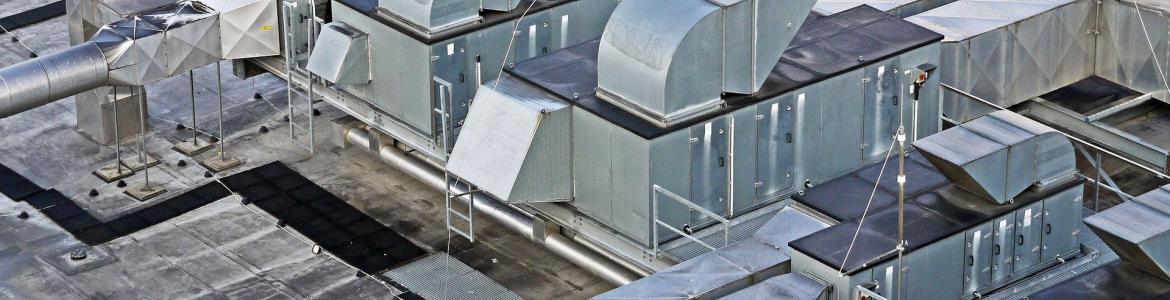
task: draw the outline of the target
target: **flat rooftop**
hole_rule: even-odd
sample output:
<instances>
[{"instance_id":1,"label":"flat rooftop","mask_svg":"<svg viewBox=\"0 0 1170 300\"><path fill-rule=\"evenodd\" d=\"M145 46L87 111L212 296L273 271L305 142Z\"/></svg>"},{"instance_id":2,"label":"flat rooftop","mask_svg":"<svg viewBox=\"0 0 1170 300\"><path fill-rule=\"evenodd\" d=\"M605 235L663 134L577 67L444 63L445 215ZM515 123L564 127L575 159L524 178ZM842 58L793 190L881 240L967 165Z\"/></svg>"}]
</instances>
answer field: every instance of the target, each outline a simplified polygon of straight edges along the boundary
<instances>
[{"instance_id":1,"label":"flat rooftop","mask_svg":"<svg viewBox=\"0 0 1170 300\"><path fill-rule=\"evenodd\" d=\"M87 246L30 205L0 196L0 271L0 293L26 299L148 298L165 299L208 297L245 298L354 298L391 299L401 291L387 282L397 282L412 290L408 278L444 278L476 284L453 285L454 291L490 284L466 281L466 268L447 273L437 269L396 269L374 276L356 277L357 270L326 254L313 254L305 236L288 227L277 227L273 216L254 206L242 206L239 198L227 197L138 232L95 246ZM448 245L444 219L443 194L390 167L360 149L337 149L330 145L328 121L343 114L330 107L318 104L316 155L311 155L288 139L288 123L280 120L287 109L285 81L267 74L241 81L231 74L231 63L223 63L226 144L230 154L245 159L241 171L279 160L372 218L428 251L428 258L443 258L443 252L526 299L587 298L612 289L612 285L489 220L477 220L477 241L473 244L457 237ZM176 130L178 122L190 127L191 111L187 76L179 76L148 85L150 132L145 149L163 163L150 171L151 181L167 184L168 195L142 203L121 194L122 189L102 181L89 173L114 160L114 147L98 145L76 131L74 99L68 98L0 121L0 161L42 187L57 189L99 220L106 221L130 215L209 181L195 162L170 149L176 143L192 136L192 130ZM33 50L43 54L68 47L65 16L14 31ZM217 131L215 66L195 70L199 131L214 135ZM28 51L4 35L0 37L0 67L27 60ZM23 11L49 1L0 1L0 13ZM78 263L67 260L68 253L80 248L87 250L88 258ZM127 157L137 149L134 139L125 140L122 150ZM139 174L126 180L132 184L143 180ZM21 211L29 213L28 220L16 217ZM90 189L99 191L98 197L88 197ZM263 99L253 99L254 92L263 95ZM260 126L271 130L261 134Z\"/></svg>"}]
</instances>

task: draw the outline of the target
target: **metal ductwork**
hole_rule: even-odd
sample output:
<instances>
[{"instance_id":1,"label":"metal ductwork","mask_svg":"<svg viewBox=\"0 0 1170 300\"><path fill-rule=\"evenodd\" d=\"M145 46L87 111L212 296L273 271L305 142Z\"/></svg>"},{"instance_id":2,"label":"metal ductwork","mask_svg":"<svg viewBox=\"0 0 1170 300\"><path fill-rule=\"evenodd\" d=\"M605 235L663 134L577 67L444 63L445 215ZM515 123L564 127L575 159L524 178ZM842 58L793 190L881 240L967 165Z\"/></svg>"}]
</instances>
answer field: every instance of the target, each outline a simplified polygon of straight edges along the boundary
<instances>
[{"instance_id":1,"label":"metal ductwork","mask_svg":"<svg viewBox=\"0 0 1170 300\"><path fill-rule=\"evenodd\" d=\"M480 12L484 10L499 11L511 11L517 7L521 0L379 0L378 6L380 11L406 22L415 27L431 34L481 20Z\"/></svg>"},{"instance_id":2,"label":"metal ductwork","mask_svg":"<svg viewBox=\"0 0 1170 300\"><path fill-rule=\"evenodd\" d=\"M1070 141L1058 131L1009 111L999 111L920 140L913 144L926 158L952 181L967 190L999 203L1007 203L1030 187L1036 185L1043 187L1071 178L1076 172L1074 150Z\"/></svg>"},{"instance_id":3,"label":"metal ductwork","mask_svg":"<svg viewBox=\"0 0 1170 300\"><path fill-rule=\"evenodd\" d=\"M602 253L594 251L580 241L552 231L546 222L527 213L515 209L491 197L478 195L472 200L472 189L464 184L448 185L443 174L432 161L417 157L420 153L416 151L407 152L394 145L383 142L386 137L368 130L359 122L341 120L333 122L339 126L338 138L335 142L341 146L354 145L368 150L381 158L384 162L417 179L428 186L441 190L449 188L452 195L463 195L452 199L472 206L476 213L487 216L504 227L527 238L545 247L556 254L611 283L622 286L649 273L630 265L620 265L616 262L617 258L611 258Z\"/></svg>"},{"instance_id":4,"label":"metal ductwork","mask_svg":"<svg viewBox=\"0 0 1170 300\"><path fill-rule=\"evenodd\" d=\"M1163 186L1109 209L1083 219L1087 226L1124 260L1137 267L1166 280L1170 280L1170 186Z\"/></svg>"},{"instance_id":5,"label":"metal ductwork","mask_svg":"<svg viewBox=\"0 0 1170 300\"><path fill-rule=\"evenodd\" d=\"M323 25L317 41L321 45L329 45L329 47L321 47L312 52L307 64L307 69L314 74L330 82L338 84L368 84L371 80L369 35L342 22L337 21Z\"/></svg>"},{"instance_id":6,"label":"metal ductwork","mask_svg":"<svg viewBox=\"0 0 1170 300\"><path fill-rule=\"evenodd\" d=\"M109 72L104 55L98 46L89 42L0 69L0 118L8 117L103 85L107 82Z\"/></svg>"},{"instance_id":7,"label":"metal ductwork","mask_svg":"<svg viewBox=\"0 0 1170 300\"><path fill-rule=\"evenodd\" d=\"M0 119L92 89L107 85L140 86L166 78L225 59L280 55L279 38L274 27L276 19L275 0L212 0L216 6L210 6L198 1L184 1L155 9L103 26L91 40L58 52L0 69L0 77L4 84L0 89Z\"/></svg>"},{"instance_id":8,"label":"metal ductwork","mask_svg":"<svg viewBox=\"0 0 1170 300\"><path fill-rule=\"evenodd\" d=\"M628 0L620 3L611 17L600 42L598 62L598 92L601 97L645 118L669 125L685 120L689 116L717 108L722 104L722 94L750 94L758 92L815 4L816 0Z\"/></svg>"}]
</instances>

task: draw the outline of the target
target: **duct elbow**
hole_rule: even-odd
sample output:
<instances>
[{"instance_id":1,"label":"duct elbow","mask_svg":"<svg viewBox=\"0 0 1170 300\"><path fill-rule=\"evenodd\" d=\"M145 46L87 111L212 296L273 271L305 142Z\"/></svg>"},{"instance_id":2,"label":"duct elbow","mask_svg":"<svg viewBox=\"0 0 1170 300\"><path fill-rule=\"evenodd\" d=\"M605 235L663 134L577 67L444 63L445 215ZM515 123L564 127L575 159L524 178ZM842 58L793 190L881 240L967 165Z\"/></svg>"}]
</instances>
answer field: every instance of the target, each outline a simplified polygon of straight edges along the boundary
<instances>
[{"instance_id":1,"label":"duct elbow","mask_svg":"<svg viewBox=\"0 0 1170 300\"><path fill-rule=\"evenodd\" d=\"M50 54L42 56L0 69L0 118L4 118L104 85L108 78L109 71L103 53L97 45L87 42Z\"/></svg>"}]
</instances>

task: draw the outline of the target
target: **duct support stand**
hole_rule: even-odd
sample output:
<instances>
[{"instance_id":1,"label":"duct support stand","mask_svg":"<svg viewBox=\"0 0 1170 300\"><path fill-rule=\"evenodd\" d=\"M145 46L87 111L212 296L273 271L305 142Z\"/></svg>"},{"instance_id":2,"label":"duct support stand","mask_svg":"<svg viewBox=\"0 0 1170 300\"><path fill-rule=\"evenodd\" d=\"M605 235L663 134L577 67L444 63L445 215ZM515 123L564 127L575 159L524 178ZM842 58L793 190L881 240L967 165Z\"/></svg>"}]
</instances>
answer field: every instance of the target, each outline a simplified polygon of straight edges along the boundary
<instances>
[{"instance_id":1,"label":"duct support stand","mask_svg":"<svg viewBox=\"0 0 1170 300\"><path fill-rule=\"evenodd\" d=\"M172 148L175 151L189 157L193 157L203 153L213 148L215 144L207 139L199 137L194 137L177 144Z\"/></svg>"},{"instance_id":2,"label":"duct support stand","mask_svg":"<svg viewBox=\"0 0 1170 300\"><path fill-rule=\"evenodd\" d=\"M93 174L106 183L111 183L131 176L135 174L135 171L126 166L120 162L114 162L99 169L93 172Z\"/></svg>"},{"instance_id":3,"label":"duct support stand","mask_svg":"<svg viewBox=\"0 0 1170 300\"><path fill-rule=\"evenodd\" d=\"M196 110L196 91L193 70L188 70L189 88L191 104L191 125L192 137L174 146L173 150L183 154L189 157L193 157L204 152L213 147L213 144L208 140L200 138L199 134Z\"/></svg>"},{"instance_id":4,"label":"duct support stand","mask_svg":"<svg viewBox=\"0 0 1170 300\"><path fill-rule=\"evenodd\" d=\"M159 164L159 160L151 155L145 153L145 164L142 160L142 157L137 156L133 156L123 161L126 167L135 172L144 170L144 167L153 167Z\"/></svg>"},{"instance_id":5,"label":"duct support stand","mask_svg":"<svg viewBox=\"0 0 1170 300\"><path fill-rule=\"evenodd\" d=\"M145 183L141 184L138 184L124 191L125 194L141 202L144 202L161 195L165 193L167 190L160 185L149 185L149 183Z\"/></svg>"},{"instance_id":6,"label":"duct support stand","mask_svg":"<svg viewBox=\"0 0 1170 300\"><path fill-rule=\"evenodd\" d=\"M233 168L238 166L242 164L241 161L232 157L216 155L216 156L206 159L199 163L204 167L210 170L215 173L219 173Z\"/></svg>"},{"instance_id":7,"label":"duct support stand","mask_svg":"<svg viewBox=\"0 0 1170 300\"><path fill-rule=\"evenodd\" d=\"M218 153L213 157L206 159L199 164L213 172L218 173L234 168L242 164L240 160L227 155L225 145L226 135L224 134L223 115L223 99L221 62L217 62L216 65L218 104L218 120L219 124Z\"/></svg>"}]
</instances>

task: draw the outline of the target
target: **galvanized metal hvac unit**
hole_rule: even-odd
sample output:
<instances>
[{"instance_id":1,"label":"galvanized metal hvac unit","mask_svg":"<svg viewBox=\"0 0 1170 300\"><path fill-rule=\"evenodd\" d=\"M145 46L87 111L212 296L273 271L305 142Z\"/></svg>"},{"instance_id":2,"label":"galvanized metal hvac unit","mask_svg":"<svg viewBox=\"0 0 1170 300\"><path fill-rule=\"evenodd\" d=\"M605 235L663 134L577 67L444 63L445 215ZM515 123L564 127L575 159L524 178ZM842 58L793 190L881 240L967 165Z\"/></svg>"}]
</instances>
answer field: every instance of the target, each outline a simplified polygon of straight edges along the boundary
<instances>
[{"instance_id":1,"label":"galvanized metal hvac unit","mask_svg":"<svg viewBox=\"0 0 1170 300\"><path fill-rule=\"evenodd\" d=\"M992 194L961 187L970 175L947 171L954 163L933 159L939 171L948 175L950 181L939 186L908 192L905 206L906 270L902 282L897 282L895 248L898 243L899 207L891 204L872 210L861 227L860 217L790 242L793 273L803 272L832 283L828 299L845 300L860 292L875 294L890 299L972 299L1066 259L1080 254L1078 226L1075 221L1081 215L1084 179L1042 172L1036 181L1052 183L1042 187L1032 187L1014 197L1014 202L1002 203L981 194ZM1011 162L1027 168L1037 164L1069 165L1075 163L1071 147L1056 147L1042 160L1015 160ZM982 118L1004 121L1019 127L1031 127L1022 117L986 116ZM967 135L971 129L956 127L938 134L942 136ZM840 206L867 207L867 199L836 203ZM842 190L841 186L827 185L813 188L809 195L823 188ZM895 287L904 286L905 295L895 298ZM859 188L872 187L871 182L855 182ZM862 172L852 176L864 178L876 176ZM1004 165L1003 169L1020 169L1012 165ZM925 156L946 157L936 152ZM1031 143L1022 139L1017 145ZM960 141L959 145L974 145ZM921 152L929 151L919 145Z\"/></svg>"},{"instance_id":2,"label":"galvanized metal hvac unit","mask_svg":"<svg viewBox=\"0 0 1170 300\"><path fill-rule=\"evenodd\" d=\"M383 1L379 6L376 1L340 0L331 2L333 21L365 34L369 47L370 84L332 81L333 87L354 101L330 103L367 123L395 136L399 140L433 157L442 158L443 115L451 126L446 145L454 145L473 98L483 83L498 78L502 67L507 67L518 61L598 38L618 0L560 0L527 2L519 6L512 0ZM366 64L357 64L328 70L317 69L313 73L328 79L332 73L361 73ZM310 60L342 61L348 59L328 56L350 55L359 49L347 51L314 51ZM444 108L448 110L447 114L435 112ZM487 10L481 11L481 1Z\"/></svg>"},{"instance_id":3,"label":"galvanized metal hvac unit","mask_svg":"<svg viewBox=\"0 0 1170 300\"><path fill-rule=\"evenodd\" d=\"M759 93L749 96L731 96L720 100L722 108L673 126L661 126L659 122L636 115L597 95L596 88L604 73L599 73L600 41L582 44L519 63L498 81L500 95L520 94L526 90L541 90L551 99L571 105L571 178L556 186L571 185L574 193L569 204L578 211L646 246L675 237L664 229L655 237L653 225L656 219L679 229L687 225L697 228L714 222L705 214L662 192L669 192L712 214L733 217L772 203L803 189L805 183L816 184L857 168L889 148L900 114L904 114L909 131L924 136L938 131L937 81L927 80L918 100L909 95L909 74L927 74L918 67L937 63L937 34L869 7L862 7L810 23L795 36L796 43L779 59ZM466 124L464 130L487 131L470 127L511 128L506 122ZM451 161L482 159L467 151L455 154ZM497 115L477 104L472 114ZM511 167L489 169L500 172L492 178L512 178L502 171ZM864 41L864 47L843 41ZM490 82L480 88L494 88L497 82ZM508 101L529 102L524 96ZM470 181L481 186L491 181ZM869 57L861 62L855 59L858 55ZM905 33L892 37L884 32Z\"/></svg>"},{"instance_id":4,"label":"galvanized metal hvac unit","mask_svg":"<svg viewBox=\"0 0 1170 300\"><path fill-rule=\"evenodd\" d=\"M943 43L943 61L940 67L943 83L980 98L1004 107L1009 107L1092 75L1096 37L1092 33L1095 7L1091 1L1061 0L1015 0L999 1L961 0L905 19L947 36ZM979 103L975 103L954 92L946 91L944 95L944 111L948 117L962 123L987 113Z\"/></svg>"},{"instance_id":5,"label":"galvanized metal hvac unit","mask_svg":"<svg viewBox=\"0 0 1170 300\"><path fill-rule=\"evenodd\" d=\"M693 116L720 108L722 94L752 94L759 91L804 20L815 1L809 0L787 1L760 1L756 0L714 1L703 0L661 1L625 1L618 5L601 39L597 66L599 96L626 110L664 126L675 125Z\"/></svg>"}]
</instances>

